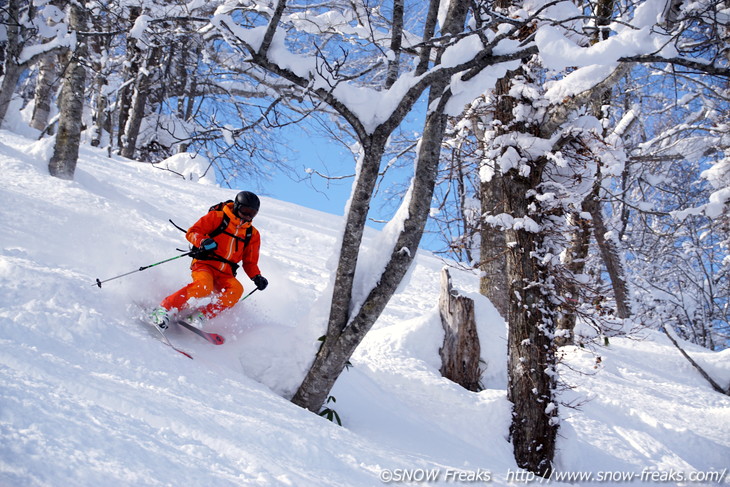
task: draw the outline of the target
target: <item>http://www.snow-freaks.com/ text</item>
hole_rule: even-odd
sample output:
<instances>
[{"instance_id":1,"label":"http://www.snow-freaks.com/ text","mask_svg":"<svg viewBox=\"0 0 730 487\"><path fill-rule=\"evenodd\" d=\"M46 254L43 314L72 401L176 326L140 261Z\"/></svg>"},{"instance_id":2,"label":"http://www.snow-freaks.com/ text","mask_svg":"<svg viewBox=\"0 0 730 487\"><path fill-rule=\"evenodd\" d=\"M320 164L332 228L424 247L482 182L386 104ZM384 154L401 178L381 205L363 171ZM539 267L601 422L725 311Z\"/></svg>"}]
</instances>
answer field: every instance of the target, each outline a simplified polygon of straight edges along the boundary
<instances>
[{"instance_id":1,"label":"http://www.snow-freaks.com/ text","mask_svg":"<svg viewBox=\"0 0 730 487\"><path fill-rule=\"evenodd\" d=\"M379 476L382 483L429 483L436 482L460 484L469 484L490 483L497 479L515 484L520 483L550 483L554 482L581 483L629 483L633 482L654 483L676 483L681 482L711 484L722 484L726 478L729 469L702 471L681 471L672 469L665 471L646 468L638 472L622 471L575 472L563 471L552 471L548 477L539 476L532 472L524 470L514 470L508 469L506 475L495 476L491 471L486 469L466 470L438 468L429 469L417 468L381 469Z\"/></svg>"}]
</instances>

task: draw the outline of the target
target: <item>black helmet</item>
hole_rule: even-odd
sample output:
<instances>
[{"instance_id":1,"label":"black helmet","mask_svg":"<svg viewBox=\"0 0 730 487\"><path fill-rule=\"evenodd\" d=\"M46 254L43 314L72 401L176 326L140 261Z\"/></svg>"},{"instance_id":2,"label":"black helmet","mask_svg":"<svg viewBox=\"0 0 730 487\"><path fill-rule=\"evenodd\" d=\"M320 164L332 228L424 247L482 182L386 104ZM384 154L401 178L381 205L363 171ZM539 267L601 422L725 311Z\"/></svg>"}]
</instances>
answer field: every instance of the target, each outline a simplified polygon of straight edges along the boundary
<instances>
[{"instance_id":1,"label":"black helmet","mask_svg":"<svg viewBox=\"0 0 730 487\"><path fill-rule=\"evenodd\" d=\"M260 201L257 195L248 191L242 191L237 194L234 203L234 211L238 216L242 218L246 217L247 221L251 219L258 213L260 206Z\"/></svg>"}]
</instances>

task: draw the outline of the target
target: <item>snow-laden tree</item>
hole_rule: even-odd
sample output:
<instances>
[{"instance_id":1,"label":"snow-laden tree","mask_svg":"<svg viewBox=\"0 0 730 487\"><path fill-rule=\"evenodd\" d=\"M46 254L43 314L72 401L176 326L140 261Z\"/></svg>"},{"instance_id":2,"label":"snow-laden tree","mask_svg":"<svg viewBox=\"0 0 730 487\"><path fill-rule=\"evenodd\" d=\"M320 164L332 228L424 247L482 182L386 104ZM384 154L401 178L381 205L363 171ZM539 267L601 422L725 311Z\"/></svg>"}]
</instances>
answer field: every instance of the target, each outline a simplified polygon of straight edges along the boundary
<instances>
[{"instance_id":1,"label":"snow-laden tree","mask_svg":"<svg viewBox=\"0 0 730 487\"><path fill-rule=\"evenodd\" d=\"M631 95L636 89L626 90L625 100L630 108L624 117L631 127L623 135L629 156L620 178L606 189L613 227L630 257L626 262L630 283L635 292L636 318L652 326L672 326L679 335L686 339L712 349L725 347L729 336L727 247L723 243L726 238L725 201L720 195L724 187L721 174L727 151L727 117L728 109L727 82L679 69L670 71L644 70L642 76L625 84L629 86L650 82L654 88L640 98ZM642 113L657 113L657 117L636 117Z\"/></svg>"},{"instance_id":2,"label":"snow-laden tree","mask_svg":"<svg viewBox=\"0 0 730 487\"><path fill-rule=\"evenodd\" d=\"M281 0L272 7L267 3L231 2L218 11L214 22L230 44L237 47L279 84L285 82L312 106L324 104L348 123L355 134L360 154L339 249L339 259L331 288L332 298L325 339L306 378L293 398L294 403L318 412L352 353L372 326L406 274L415 255L429 212L442 138L449 109L461 106L479 86L490 82L506 69L505 62L525 56L522 46L512 44L508 39L518 28L506 23L500 33L484 28L474 29L467 27L469 2L451 2L446 10L438 11L439 2L432 2L426 11L415 7L403 10L399 3L391 10L387 5L331 2L309 7ZM359 251L375 184L390 137L427 92L428 96L424 127L410 188L395 217L383 232L387 241L376 251L377 255L363 257ZM410 31L416 27L422 32L417 35Z\"/></svg>"},{"instance_id":3,"label":"snow-laden tree","mask_svg":"<svg viewBox=\"0 0 730 487\"><path fill-rule=\"evenodd\" d=\"M14 96L34 105L32 126L44 134L52 134L67 111L55 108L60 104L60 76L69 74L69 63L80 60L76 67L85 69L87 82L77 94L83 97L84 110L73 117L82 131L81 139L140 160L155 163L179 151L201 153L210 160L225 181L245 174L267 176L276 169L286 169L272 127L289 123L291 119L265 118L286 102L281 95L262 88L261 81L244 73L252 68L223 42L209 23L212 13L221 2L189 3L185 4L148 1L122 2L85 2L88 22L78 30L70 28L72 5L61 1L34 3L14 0L2 8L0 46L3 62L2 90L0 94L0 119ZM64 55L70 50L84 55Z\"/></svg>"},{"instance_id":4,"label":"snow-laden tree","mask_svg":"<svg viewBox=\"0 0 730 487\"><path fill-rule=\"evenodd\" d=\"M57 6L50 2L39 5L23 0L10 0L0 5L0 48L2 48L2 81L0 85L0 125L5 118L10 103L16 92L18 82L29 67L52 52L59 52L72 46L74 39L63 20L64 14Z\"/></svg>"},{"instance_id":5,"label":"snow-laden tree","mask_svg":"<svg viewBox=\"0 0 730 487\"><path fill-rule=\"evenodd\" d=\"M631 276L659 276L646 266L640 270L627 267L630 255L616 226L626 205L632 205L623 180L631 167L630 147L626 148L630 110L611 107L611 89L625 77L641 71L646 64L685 70L709 83L717 76L727 77L726 40L712 36L727 24L726 7L721 1L693 4L650 2L603 2L581 5L582 11L568 3L515 2L499 5L503 16L515 19L547 6L529 32L522 31L522 40L534 39L540 54L527 59L467 108L455 124L454 137L449 144L452 154L469 146L481 180L464 177L463 160L449 173L458 179L449 186L477 191L484 220L475 222L472 216L468 228L481 228L480 235L459 235L460 244L471 245L469 260L483 269L483 291L496 303L509 322L510 372L509 394L516 407L511 433L519 466L543 473L549 472L556 431L556 408L552 393L555 377L555 339L568 340L578 314L590 323L604 325L606 316L630 317L635 314L630 297ZM699 289L719 256L688 242L699 240L700 232L692 230L680 248L694 253L694 287ZM476 206L469 195L459 195L458 212L468 217ZM591 279L586 262L592 262L596 271ZM702 298L707 306L713 295L705 291ZM620 200L623 211L606 205ZM651 88L647 84L637 94L644 97ZM681 124L669 131L685 131L689 126ZM704 288L719 289L712 278ZM677 233L670 247L676 248L681 238ZM647 263L657 256L646 252ZM722 271L713 277L725 281ZM652 115L641 110L636 117ZM715 146L706 139L702 145ZM502 244L496 235L505 236Z\"/></svg>"}]
</instances>

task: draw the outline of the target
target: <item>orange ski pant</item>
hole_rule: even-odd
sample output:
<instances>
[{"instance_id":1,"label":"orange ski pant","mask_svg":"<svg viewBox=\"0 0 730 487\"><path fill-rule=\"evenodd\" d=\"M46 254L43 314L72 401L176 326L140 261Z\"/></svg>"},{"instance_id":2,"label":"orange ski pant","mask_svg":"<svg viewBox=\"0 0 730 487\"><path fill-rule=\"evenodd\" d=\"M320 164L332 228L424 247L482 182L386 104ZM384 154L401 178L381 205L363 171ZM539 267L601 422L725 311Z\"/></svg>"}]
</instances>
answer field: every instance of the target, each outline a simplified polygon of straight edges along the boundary
<instances>
[{"instance_id":1,"label":"orange ski pant","mask_svg":"<svg viewBox=\"0 0 730 487\"><path fill-rule=\"evenodd\" d=\"M195 263L192 269L192 282L169 296L162 301L161 305L169 310L175 308L182 310L188 308L188 301L193 298L201 298L210 297L214 292L218 294L213 301L201 309L206 318L212 318L222 311L235 305L243 294L243 286L232 274L222 272L202 263Z\"/></svg>"}]
</instances>

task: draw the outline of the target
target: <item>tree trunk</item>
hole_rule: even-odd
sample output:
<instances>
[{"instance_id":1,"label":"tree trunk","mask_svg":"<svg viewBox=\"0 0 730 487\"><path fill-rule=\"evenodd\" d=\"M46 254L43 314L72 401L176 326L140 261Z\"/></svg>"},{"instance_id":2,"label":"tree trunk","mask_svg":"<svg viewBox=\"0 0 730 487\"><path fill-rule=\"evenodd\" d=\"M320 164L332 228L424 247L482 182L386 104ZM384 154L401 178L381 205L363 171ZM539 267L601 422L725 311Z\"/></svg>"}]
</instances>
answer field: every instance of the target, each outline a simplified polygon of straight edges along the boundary
<instances>
[{"instance_id":1,"label":"tree trunk","mask_svg":"<svg viewBox=\"0 0 730 487\"><path fill-rule=\"evenodd\" d=\"M506 247L505 234L502 229L494 227L482 222L480 245L480 259L479 268L481 272L480 283L480 293L490 300L502 317L507 317L509 306L508 286L506 271ZM490 181L481 181L480 190L480 198L482 215L497 215L504 212L504 200L503 179L498 167Z\"/></svg>"},{"instance_id":2,"label":"tree trunk","mask_svg":"<svg viewBox=\"0 0 730 487\"><path fill-rule=\"evenodd\" d=\"M443 345L439 351L442 361L442 365L440 371L443 377L457 383L468 390L476 392L482 389L480 382L480 345L477 331L473 300L460 294L453 288L448 270L445 266L441 272L441 287L439 305L441 320L445 333Z\"/></svg>"},{"instance_id":3,"label":"tree trunk","mask_svg":"<svg viewBox=\"0 0 730 487\"><path fill-rule=\"evenodd\" d=\"M508 367L509 371L508 398L513 404L513 416L510 433L517 465L544 477L549 476L555 451L557 406L553 399L555 355L551 339L554 313L550 297L546 296L542 286L548 279L548 269L532 254L542 248L543 234L523 229L507 229L507 267L510 301L508 317ZM536 164L531 167L530 179L517 175L513 168L505 177L505 194L509 214L516 218L522 218L530 215L533 220L537 217L530 214L529 205L535 203L526 197L540 182L541 167Z\"/></svg>"},{"instance_id":4,"label":"tree trunk","mask_svg":"<svg viewBox=\"0 0 730 487\"><path fill-rule=\"evenodd\" d=\"M2 17L5 24L5 57L3 67L3 74L2 83L0 86L0 127L5 119L10 103L15 92L16 87L22 73L23 69L18 63L18 56L22 48L20 27L14 19L18 19L20 15L20 2L16 0L10 0L7 5L7 13Z\"/></svg>"},{"instance_id":5,"label":"tree trunk","mask_svg":"<svg viewBox=\"0 0 730 487\"><path fill-rule=\"evenodd\" d=\"M506 244L504 230L482 223L480 251L480 269L482 273L480 280L480 292L489 299L503 318L508 315L509 304L508 285L506 270ZM514 77L522 71L518 69L507 73L504 77L497 81L494 91L496 100L494 104L494 118L500 122L497 129L503 133L509 130L514 122L514 109L516 104L515 100L509 93ZM480 194L482 215L498 215L505 212L504 183L500 168L496 167L490 168L493 174L490 180L481 179ZM491 164L496 165L492 160Z\"/></svg>"},{"instance_id":6,"label":"tree trunk","mask_svg":"<svg viewBox=\"0 0 730 487\"><path fill-rule=\"evenodd\" d=\"M118 109L117 142L117 146L121 155L122 148L126 147L125 136L125 130L131 106L134 89L133 85L138 76L140 68L140 61L141 53L137 45L137 40L133 38L127 38L127 61L125 64L125 72L123 76L123 84L119 91ZM140 7L129 6L129 28L134 25L142 11Z\"/></svg>"},{"instance_id":7,"label":"tree trunk","mask_svg":"<svg viewBox=\"0 0 730 487\"><path fill-rule=\"evenodd\" d=\"M354 316L350 319L350 313L345 314L343 323L330 322L331 327L321 348L305 379L291 401L316 413L320 410L333 386L355 349L360 343L382 312L408 270L415 257L429 212L440 151L441 139L434 139L439 130L442 136L447 116L431 114L427 118L426 127L411 188L412 194L408 206L409 217L404 221L404 227L398 238L378 285L372 289L359 310L353 310ZM350 303L339 303L336 309L333 302L333 316L343 308L349 308ZM346 293L351 298L352 282L348 291L335 289L335 294L341 298Z\"/></svg>"},{"instance_id":8,"label":"tree trunk","mask_svg":"<svg viewBox=\"0 0 730 487\"><path fill-rule=\"evenodd\" d=\"M404 11L404 0L393 0L393 15L391 33L391 42L390 49L392 58L389 59L385 84L385 88L389 89L397 79L399 73L400 63L400 54L402 42L403 23Z\"/></svg>"},{"instance_id":9,"label":"tree trunk","mask_svg":"<svg viewBox=\"0 0 730 487\"><path fill-rule=\"evenodd\" d=\"M104 93L106 85L106 79L102 76L97 76L95 81L94 110L94 114L92 118L94 123L94 130L91 142L91 146L98 147L101 145L105 127L109 127L108 112L107 113L108 101L107 97Z\"/></svg>"},{"instance_id":10,"label":"tree trunk","mask_svg":"<svg viewBox=\"0 0 730 487\"><path fill-rule=\"evenodd\" d=\"M293 403L315 412L319 412L335 382L341 373L355 348L360 341L359 330L344 333L349 320L353 286L358 256L371 199L387 138L376 134L363 147L363 154L358 178L353 189L342 239L326 335L323 343L305 378L292 399Z\"/></svg>"},{"instance_id":11,"label":"tree trunk","mask_svg":"<svg viewBox=\"0 0 730 487\"><path fill-rule=\"evenodd\" d=\"M34 105L33 112L30 124L31 127L42 132L52 133L48 126L52 107L53 94L59 77L57 68L58 56L57 52L47 52L40 55L38 62L38 73L34 95ZM60 8L64 7L55 0L50 4ZM55 26L56 21L48 19L52 26ZM42 42L53 42L53 40L44 38Z\"/></svg>"},{"instance_id":12,"label":"tree trunk","mask_svg":"<svg viewBox=\"0 0 730 487\"><path fill-rule=\"evenodd\" d=\"M350 310L355 270L369 205L386 141L392 130L384 131L382 125L364 146L366 150L351 201L339 259L326 338L304 380L292 399L294 403L315 412L319 412L333 386L352 354L380 315L401 282L416 255L431 206L442 142L448 118L443 112L451 94L447 89L449 78L443 77L431 86L429 98L430 111L427 115L411 188L411 198L403 204L408 204L408 215L377 286L372 289L359 309ZM445 33L462 30L468 5L465 0L450 3L443 29Z\"/></svg>"},{"instance_id":13,"label":"tree trunk","mask_svg":"<svg viewBox=\"0 0 730 487\"><path fill-rule=\"evenodd\" d=\"M5 75L2 80L2 84L0 87L0 127L5 118L18 82L23 71L23 68L14 63L5 63Z\"/></svg>"},{"instance_id":14,"label":"tree trunk","mask_svg":"<svg viewBox=\"0 0 730 487\"><path fill-rule=\"evenodd\" d=\"M58 56L53 53L47 53L40 58L39 65L39 72L34 95L34 107L30 126L40 131L44 131L47 127L50 117L53 86L57 77L55 66Z\"/></svg>"},{"instance_id":15,"label":"tree trunk","mask_svg":"<svg viewBox=\"0 0 730 487\"><path fill-rule=\"evenodd\" d=\"M84 41L77 40L75 50L69 53L69 62L64 75L62 89L59 101L60 114L58 131L54 148L54 152L49 163L49 171L51 175L63 179L73 179L78 156L80 139L82 128L83 104L86 74L83 62L86 58L87 48ZM70 8L69 25L71 30L78 31L85 30L86 16L87 12L84 7L77 3L71 3Z\"/></svg>"},{"instance_id":16,"label":"tree trunk","mask_svg":"<svg viewBox=\"0 0 730 487\"><path fill-rule=\"evenodd\" d=\"M628 318L632 315L629 299L628 289L620 254L616 242L607 237L608 230L604 222L601 206L596 198L591 198L587 201L586 209L590 212L593 225L594 236L603 261L610 278L613 291L616 303L617 312L617 316L623 319Z\"/></svg>"},{"instance_id":17,"label":"tree trunk","mask_svg":"<svg viewBox=\"0 0 730 487\"><path fill-rule=\"evenodd\" d=\"M575 309L579 304L581 294L578 283L572 278L584 272L586 259L588 255L591 231L590 222L581 217L578 213L574 212L569 217L569 223L574 227L563 263L571 274L568 281L561 290L562 297L567 303L562 309L557 321L555 342L557 347L572 344L574 340L574 330L576 322Z\"/></svg>"},{"instance_id":18,"label":"tree trunk","mask_svg":"<svg viewBox=\"0 0 730 487\"><path fill-rule=\"evenodd\" d=\"M89 49L93 52L93 64L92 69L95 74L93 83L94 91L92 109L92 118L94 129L91 138L91 145L98 148L102 143L104 131L111 132L111 125L109 119L107 89L107 78L108 74L101 60L105 59L105 55L108 51L109 40L100 36L91 36ZM107 21L103 18L93 18L94 29L101 32L109 30Z\"/></svg>"},{"instance_id":19,"label":"tree trunk","mask_svg":"<svg viewBox=\"0 0 730 487\"><path fill-rule=\"evenodd\" d=\"M594 235L600 252L610 278L616 303L618 317L624 319L632 315L627 284L619 250L615 241L607 237L608 231L604 222L600 198L601 172L601 167L599 162L593 190L583 203L583 209L590 213L592 219ZM606 40L609 35L607 27L610 23L613 15L614 5L614 0L602 0L597 4L598 12L597 25L600 30L596 35L597 39ZM611 91L610 87L602 92L600 97L596 97L591 109L594 115L600 119L604 117L602 106L611 104Z\"/></svg>"},{"instance_id":20,"label":"tree trunk","mask_svg":"<svg viewBox=\"0 0 730 487\"><path fill-rule=\"evenodd\" d=\"M124 144L122 147L121 156L129 158L133 158L135 153L138 139L147 104L147 100L150 94L152 86L152 77L149 71L153 71L159 61L160 51L159 47L152 47L146 62L147 69L139 71L126 124L124 128Z\"/></svg>"}]
</instances>

